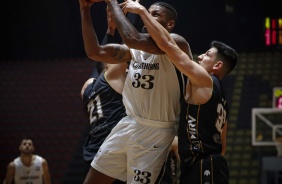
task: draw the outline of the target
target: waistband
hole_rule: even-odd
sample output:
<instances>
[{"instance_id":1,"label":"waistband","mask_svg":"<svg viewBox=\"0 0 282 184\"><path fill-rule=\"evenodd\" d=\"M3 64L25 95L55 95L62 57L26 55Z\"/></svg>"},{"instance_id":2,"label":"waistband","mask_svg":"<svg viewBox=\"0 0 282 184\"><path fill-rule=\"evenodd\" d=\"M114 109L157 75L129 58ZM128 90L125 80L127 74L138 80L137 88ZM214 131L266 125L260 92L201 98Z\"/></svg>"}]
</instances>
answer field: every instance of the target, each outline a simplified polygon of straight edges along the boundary
<instances>
[{"instance_id":1,"label":"waistband","mask_svg":"<svg viewBox=\"0 0 282 184\"><path fill-rule=\"evenodd\" d=\"M136 115L137 114L133 114L128 111L126 111L127 115L130 117L131 117L137 121L138 123L148 126L160 128L175 128L176 122L172 122L160 121L152 120L144 118L141 117Z\"/></svg>"}]
</instances>

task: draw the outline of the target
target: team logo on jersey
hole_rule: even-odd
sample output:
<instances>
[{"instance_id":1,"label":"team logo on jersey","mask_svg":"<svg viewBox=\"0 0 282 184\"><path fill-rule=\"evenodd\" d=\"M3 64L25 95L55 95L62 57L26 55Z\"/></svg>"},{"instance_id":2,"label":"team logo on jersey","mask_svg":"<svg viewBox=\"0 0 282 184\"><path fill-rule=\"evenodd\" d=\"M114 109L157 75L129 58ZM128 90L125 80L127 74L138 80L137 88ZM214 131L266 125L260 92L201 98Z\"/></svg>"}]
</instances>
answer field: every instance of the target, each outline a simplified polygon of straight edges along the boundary
<instances>
[{"instance_id":1,"label":"team logo on jersey","mask_svg":"<svg viewBox=\"0 0 282 184\"><path fill-rule=\"evenodd\" d=\"M205 170L204 173L204 184L211 184L210 180L211 180L210 176L211 176L210 170Z\"/></svg>"},{"instance_id":2,"label":"team logo on jersey","mask_svg":"<svg viewBox=\"0 0 282 184\"><path fill-rule=\"evenodd\" d=\"M211 175L210 170L205 170L204 172L204 176L210 176Z\"/></svg>"},{"instance_id":3,"label":"team logo on jersey","mask_svg":"<svg viewBox=\"0 0 282 184\"><path fill-rule=\"evenodd\" d=\"M201 145L199 140L197 136L198 132L197 134L197 124L196 119L189 115L188 124L187 123L188 130L187 134L188 132L189 140L191 141L193 148L193 149L198 150L202 149L201 148Z\"/></svg>"},{"instance_id":4,"label":"team logo on jersey","mask_svg":"<svg viewBox=\"0 0 282 184\"><path fill-rule=\"evenodd\" d=\"M133 65L132 64L134 70L140 69L151 70L159 70L159 63L152 63L154 64L146 63L140 63L134 62Z\"/></svg>"},{"instance_id":5,"label":"team logo on jersey","mask_svg":"<svg viewBox=\"0 0 282 184\"><path fill-rule=\"evenodd\" d=\"M214 142L216 142L218 144L222 144L222 142L219 134L214 134L213 137Z\"/></svg>"}]
</instances>

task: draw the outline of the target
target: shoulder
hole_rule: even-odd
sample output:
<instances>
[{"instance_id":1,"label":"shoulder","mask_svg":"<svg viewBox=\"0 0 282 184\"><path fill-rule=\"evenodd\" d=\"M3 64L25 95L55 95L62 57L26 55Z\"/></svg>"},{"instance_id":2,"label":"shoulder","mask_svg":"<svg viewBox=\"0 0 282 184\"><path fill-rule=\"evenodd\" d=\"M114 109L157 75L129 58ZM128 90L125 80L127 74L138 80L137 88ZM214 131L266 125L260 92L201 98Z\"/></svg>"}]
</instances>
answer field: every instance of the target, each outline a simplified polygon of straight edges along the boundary
<instances>
[{"instance_id":1,"label":"shoulder","mask_svg":"<svg viewBox=\"0 0 282 184\"><path fill-rule=\"evenodd\" d=\"M19 157L17 157L12 161L9 163L13 163L15 165L21 164L21 158Z\"/></svg>"},{"instance_id":2,"label":"shoulder","mask_svg":"<svg viewBox=\"0 0 282 184\"><path fill-rule=\"evenodd\" d=\"M41 163L46 162L47 162L46 159L41 156L37 155L34 155L35 158L41 160L43 162Z\"/></svg>"},{"instance_id":3,"label":"shoulder","mask_svg":"<svg viewBox=\"0 0 282 184\"><path fill-rule=\"evenodd\" d=\"M190 59L194 59L193 58L190 46L186 39L182 36L178 34L174 33L170 33L171 36L182 51L186 53L190 58Z\"/></svg>"},{"instance_id":4,"label":"shoulder","mask_svg":"<svg viewBox=\"0 0 282 184\"><path fill-rule=\"evenodd\" d=\"M40 157L41 159L41 164L43 168L48 168L48 163L46 159L42 157Z\"/></svg>"},{"instance_id":5,"label":"shoulder","mask_svg":"<svg viewBox=\"0 0 282 184\"><path fill-rule=\"evenodd\" d=\"M7 171L11 172L15 171L16 165L14 161L12 161L8 164L7 169Z\"/></svg>"},{"instance_id":6,"label":"shoulder","mask_svg":"<svg viewBox=\"0 0 282 184\"><path fill-rule=\"evenodd\" d=\"M46 159L41 156L37 155L34 155L34 159L42 163L42 164L47 163Z\"/></svg>"},{"instance_id":7,"label":"shoulder","mask_svg":"<svg viewBox=\"0 0 282 184\"><path fill-rule=\"evenodd\" d=\"M174 33L170 33L171 37L176 41L187 42L185 38L182 36L178 34Z\"/></svg>"},{"instance_id":8,"label":"shoulder","mask_svg":"<svg viewBox=\"0 0 282 184\"><path fill-rule=\"evenodd\" d=\"M16 162L12 161L8 164L8 167L15 167L15 163Z\"/></svg>"},{"instance_id":9,"label":"shoulder","mask_svg":"<svg viewBox=\"0 0 282 184\"><path fill-rule=\"evenodd\" d=\"M42 158L42 164L48 164L47 160L44 158Z\"/></svg>"}]
</instances>

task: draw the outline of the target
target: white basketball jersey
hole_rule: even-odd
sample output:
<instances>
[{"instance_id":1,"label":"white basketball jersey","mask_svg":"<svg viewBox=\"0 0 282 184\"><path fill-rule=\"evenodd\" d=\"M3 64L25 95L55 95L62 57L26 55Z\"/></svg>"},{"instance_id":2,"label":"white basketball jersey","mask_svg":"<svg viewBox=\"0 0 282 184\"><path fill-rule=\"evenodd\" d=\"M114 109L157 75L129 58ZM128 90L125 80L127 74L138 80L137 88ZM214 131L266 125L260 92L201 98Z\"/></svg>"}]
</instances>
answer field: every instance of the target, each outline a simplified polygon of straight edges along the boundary
<instances>
[{"instance_id":1,"label":"white basketball jersey","mask_svg":"<svg viewBox=\"0 0 282 184\"><path fill-rule=\"evenodd\" d=\"M123 102L126 108L128 114L136 115L142 118L145 118L149 120L172 122L176 121L179 115L180 109L180 97L184 94L183 90L184 82L184 77L170 61L166 55L160 55L150 54L139 50L131 49L130 48L132 56L128 72L123 91Z\"/></svg>"},{"instance_id":2,"label":"white basketball jersey","mask_svg":"<svg viewBox=\"0 0 282 184\"><path fill-rule=\"evenodd\" d=\"M43 176L42 157L35 155L35 159L33 161L31 166L30 167L26 167L21 161L20 157L19 157L14 160L15 166L15 176L14 178L15 184L43 184L43 180L42 176Z\"/></svg>"}]
</instances>

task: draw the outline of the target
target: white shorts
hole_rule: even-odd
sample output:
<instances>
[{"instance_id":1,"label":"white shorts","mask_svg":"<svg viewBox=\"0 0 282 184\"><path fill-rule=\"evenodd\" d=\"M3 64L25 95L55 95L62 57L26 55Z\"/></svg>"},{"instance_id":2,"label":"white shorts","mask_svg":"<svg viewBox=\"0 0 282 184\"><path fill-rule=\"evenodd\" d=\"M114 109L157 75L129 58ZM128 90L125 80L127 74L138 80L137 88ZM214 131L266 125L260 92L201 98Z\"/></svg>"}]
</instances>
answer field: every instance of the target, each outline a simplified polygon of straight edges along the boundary
<instances>
[{"instance_id":1,"label":"white shorts","mask_svg":"<svg viewBox=\"0 0 282 184\"><path fill-rule=\"evenodd\" d=\"M171 145L176 133L175 122L163 122L153 123L142 120L144 119L127 116L120 121L113 129L100 148L97 154L90 165L97 170L111 177L124 181L131 184L138 183L155 183L158 178L162 168L165 162Z\"/></svg>"}]
</instances>

